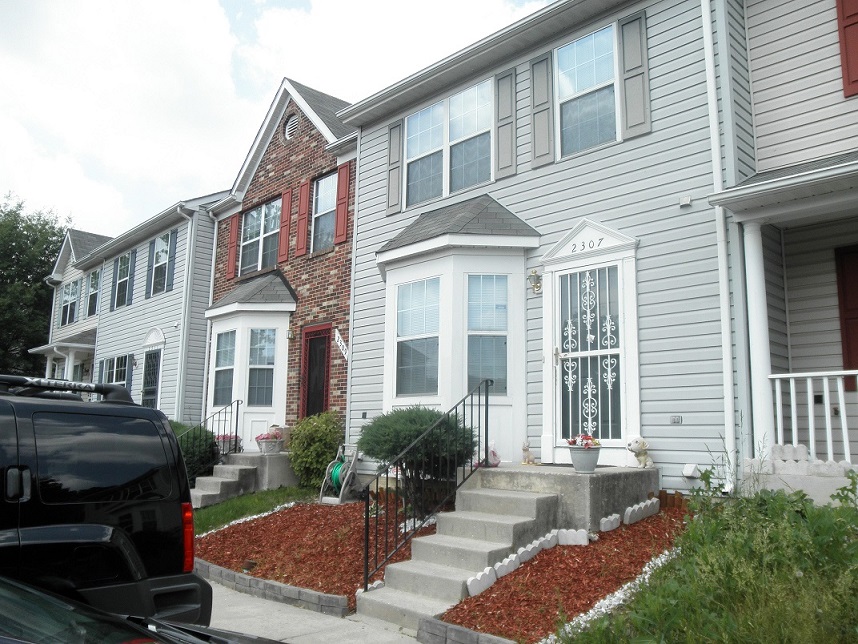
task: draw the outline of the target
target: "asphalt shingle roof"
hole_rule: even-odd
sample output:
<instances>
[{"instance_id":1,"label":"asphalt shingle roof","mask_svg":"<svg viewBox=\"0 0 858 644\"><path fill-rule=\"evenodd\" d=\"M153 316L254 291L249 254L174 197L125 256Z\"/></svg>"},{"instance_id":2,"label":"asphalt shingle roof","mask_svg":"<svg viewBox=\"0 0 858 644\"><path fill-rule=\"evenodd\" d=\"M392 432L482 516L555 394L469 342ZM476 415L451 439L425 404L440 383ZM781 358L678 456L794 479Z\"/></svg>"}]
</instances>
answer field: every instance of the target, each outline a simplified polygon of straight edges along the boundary
<instances>
[{"instance_id":1,"label":"asphalt shingle roof","mask_svg":"<svg viewBox=\"0 0 858 644\"><path fill-rule=\"evenodd\" d=\"M482 195L478 197L421 214L418 218L380 249L383 252L449 234L490 236L491 235L538 237L538 232L499 203L489 195Z\"/></svg>"},{"instance_id":2,"label":"asphalt shingle roof","mask_svg":"<svg viewBox=\"0 0 858 644\"><path fill-rule=\"evenodd\" d=\"M101 235L73 229L69 229L68 234L75 260L79 260L89 254L91 251L112 239L112 237Z\"/></svg>"},{"instance_id":3,"label":"asphalt shingle roof","mask_svg":"<svg viewBox=\"0 0 858 644\"><path fill-rule=\"evenodd\" d=\"M242 283L211 306L209 310L237 303L243 304L254 303L290 303L297 304L297 296L282 271L277 270L250 279Z\"/></svg>"},{"instance_id":4,"label":"asphalt shingle roof","mask_svg":"<svg viewBox=\"0 0 858 644\"><path fill-rule=\"evenodd\" d=\"M336 112L348 106L348 102L329 95L297 82L291 79L287 79L300 94L312 109L331 131L336 138L340 139L356 131L354 127L346 125L336 116Z\"/></svg>"}]
</instances>

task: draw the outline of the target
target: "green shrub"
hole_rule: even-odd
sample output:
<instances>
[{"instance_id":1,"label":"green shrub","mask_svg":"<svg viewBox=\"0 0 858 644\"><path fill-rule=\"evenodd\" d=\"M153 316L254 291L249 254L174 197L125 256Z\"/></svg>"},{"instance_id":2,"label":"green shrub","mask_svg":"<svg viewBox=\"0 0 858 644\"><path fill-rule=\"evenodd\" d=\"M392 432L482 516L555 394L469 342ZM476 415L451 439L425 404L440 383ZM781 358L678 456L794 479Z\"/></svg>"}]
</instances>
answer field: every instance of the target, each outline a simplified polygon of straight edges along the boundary
<instances>
[{"instance_id":1,"label":"green shrub","mask_svg":"<svg viewBox=\"0 0 858 644\"><path fill-rule=\"evenodd\" d=\"M302 419L291 430L291 465L302 486L309 487L321 487L327 467L336 456L338 448L344 439L343 427L335 412L329 411Z\"/></svg>"},{"instance_id":2,"label":"green shrub","mask_svg":"<svg viewBox=\"0 0 858 644\"><path fill-rule=\"evenodd\" d=\"M178 443L184 459L190 485L194 486L197 477L212 475L214 466L219 461L219 453L216 441L213 433L198 427L190 428L180 423L171 421L171 425L178 438Z\"/></svg>"},{"instance_id":3,"label":"green shrub","mask_svg":"<svg viewBox=\"0 0 858 644\"><path fill-rule=\"evenodd\" d=\"M371 458L380 461L383 467L395 466L401 470L407 500L421 515L428 510L421 491L427 486L420 484L429 481L444 481L455 478L457 469L473 458L475 442L471 429L464 426L458 418L419 405L395 410L377 417L364 427L357 448ZM415 440L434 425L434 430L412 446ZM396 460L406 448L410 448L403 458Z\"/></svg>"}]
</instances>

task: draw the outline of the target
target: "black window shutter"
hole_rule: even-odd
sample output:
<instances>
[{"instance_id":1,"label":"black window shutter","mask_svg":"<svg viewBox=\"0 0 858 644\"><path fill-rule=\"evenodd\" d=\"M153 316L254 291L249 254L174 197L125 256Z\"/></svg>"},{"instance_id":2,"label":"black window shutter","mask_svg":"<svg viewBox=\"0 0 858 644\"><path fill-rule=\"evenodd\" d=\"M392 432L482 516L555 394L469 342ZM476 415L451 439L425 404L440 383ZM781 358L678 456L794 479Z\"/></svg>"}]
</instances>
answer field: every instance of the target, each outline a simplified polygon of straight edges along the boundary
<instances>
[{"instance_id":1,"label":"black window shutter","mask_svg":"<svg viewBox=\"0 0 858 644\"><path fill-rule=\"evenodd\" d=\"M114 259L113 275L111 289L110 311L115 311L116 292L117 288L118 270L119 258Z\"/></svg>"},{"instance_id":2,"label":"black window shutter","mask_svg":"<svg viewBox=\"0 0 858 644\"><path fill-rule=\"evenodd\" d=\"M132 303L132 299L134 283L134 277L136 262L136 256L137 252L136 249L131 251L130 256L128 285L126 305L130 305Z\"/></svg>"}]
</instances>

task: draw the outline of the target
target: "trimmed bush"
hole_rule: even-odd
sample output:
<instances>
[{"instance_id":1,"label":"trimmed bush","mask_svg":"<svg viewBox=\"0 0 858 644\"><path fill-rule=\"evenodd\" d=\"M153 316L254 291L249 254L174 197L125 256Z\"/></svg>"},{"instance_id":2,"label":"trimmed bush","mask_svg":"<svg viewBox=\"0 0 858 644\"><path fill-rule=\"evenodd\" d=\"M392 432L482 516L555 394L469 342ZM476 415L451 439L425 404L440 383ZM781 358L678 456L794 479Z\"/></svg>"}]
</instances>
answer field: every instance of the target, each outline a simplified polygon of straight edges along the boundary
<instances>
[{"instance_id":1,"label":"trimmed bush","mask_svg":"<svg viewBox=\"0 0 858 644\"><path fill-rule=\"evenodd\" d=\"M460 420L436 410L420 406L414 406L394 410L377 417L364 427L357 448L369 457L381 462L383 467L394 466L400 469L408 502L421 514L429 510L423 493L426 481L437 482L455 480L457 469L473 458L475 442L471 429L463 426ZM407 448L408 452L400 459L400 455ZM432 432L422 436L432 426ZM412 445L421 436L420 442Z\"/></svg>"},{"instance_id":2,"label":"trimmed bush","mask_svg":"<svg viewBox=\"0 0 858 644\"><path fill-rule=\"evenodd\" d=\"M190 485L194 486L197 477L212 475L214 466L219 461L219 450L213 433L198 427L190 428L180 423L171 421L171 425L178 438L178 443L184 459Z\"/></svg>"},{"instance_id":3,"label":"trimmed bush","mask_svg":"<svg viewBox=\"0 0 858 644\"><path fill-rule=\"evenodd\" d=\"M292 468L303 487L321 487L327 467L336 456L339 447L345 438L342 424L334 412L329 411L302 419L291 429L290 457Z\"/></svg>"}]
</instances>

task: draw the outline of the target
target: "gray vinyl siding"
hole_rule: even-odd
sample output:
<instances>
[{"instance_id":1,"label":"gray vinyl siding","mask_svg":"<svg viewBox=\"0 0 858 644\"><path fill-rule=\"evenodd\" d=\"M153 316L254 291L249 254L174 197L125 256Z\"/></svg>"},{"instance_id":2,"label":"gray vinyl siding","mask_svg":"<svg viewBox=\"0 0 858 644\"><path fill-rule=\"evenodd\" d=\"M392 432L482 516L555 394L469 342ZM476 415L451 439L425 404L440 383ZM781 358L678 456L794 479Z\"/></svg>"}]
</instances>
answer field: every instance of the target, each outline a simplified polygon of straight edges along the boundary
<instances>
[{"instance_id":1,"label":"gray vinyl siding","mask_svg":"<svg viewBox=\"0 0 858 644\"><path fill-rule=\"evenodd\" d=\"M788 324L788 314L786 298L786 280L783 262L783 249L780 229L772 226L765 226L761 228L762 235L767 307L769 320L769 335L771 351L771 364L773 373L789 373L790 367Z\"/></svg>"},{"instance_id":2,"label":"gray vinyl siding","mask_svg":"<svg viewBox=\"0 0 858 644\"><path fill-rule=\"evenodd\" d=\"M719 85L721 89L719 100L719 112L723 125L723 138L726 149L724 168L726 186L733 186L756 173L755 147L747 37L745 26L744 3L740 0L726 0L715 4L715 20L717 32L716 53Z\"/></svg>"},{"instance_id":3,"label":"gray vinyl siding","mask_svg":"<svg viewBox=\"0 0 858 644\"><path fill-rule=\"evenodd\" d=\"M182 422L195 423L200 421L203 402L205 348L205 328L204 311L209 301L213 225L208 217L197 215L195 221L205 232L197 238L193 271L191 275L195 281L190 287L185 282L188 253L188 223L178 225L173 290L145 298L149 238L136 246L137 258L133 288L132 304L110 311L108 307L102 307L99 325L99 338L95 360L97 370L99 361L116 356L133 354L137 365L133 370L131 393L134 401L140 403L142 392L145 342L149 332L157 327L164 333L165 341L162 351L158 406L170 419L177 419L181 414ZM102 302L109 302L113 277L113 257L106 261L101 288ZM185 383L184 404L182 410L176 409L182 370L185 370ZM192 297L189 319L184 319L184 299L189 287ZM189 333L186 355L181 355L182 336Z\"/></svg>"},{"instance_id":4,"label":"gray vinyl siding","mask_svg":"<svg viewBox=\"0 0 858 644\"><path fill-rule=\"evenodd\" d=\"M793 372L839 370L843 368L841 345L838 298L834 248L858 243L858 234L853 223L847 219L836 223L798 228L785 231L785 241L792 364Z\"/></svg>"},{"instance_id":5,"label":"gray vinyl siding","mask_svg":"<svg viewBox=\"0 0 858 644\"><path fill-rule=\"evenodd\" d=\"M844 99L835 0L747 0L748 37L751 62L758 172L843 153L858 148L858 101Z\"/></svg>"},{"instance_id":6,"label":"gray vinyl siding","mask_svg":"<svg viewBox=\"0 0 858 644\"><path fill-rule=\"evenodd\" d=\"M618 19L645 8L651 100L652 133L593 149L534 169L531 164L531 60L608 22L591 23L537 50L522 53L520 59L499 61L494 74L516 66L518 140L517 175L387 217L387 126L408 114L391 114L389 120L362 128L358 166L358 215L354 264L354 296L349 425L350 440L356 440L362 425L381 411L384 361L385 286L374 258L377 250L423 212L486 192L542 234L540 247L527 255L527 270L544 271L540 258L584 216L637 239L637 274L641 412L642 430L662 471L662 487L685 489L690 483L680 475L684 463L712 464L712 454L722 453L724 420L717 254L714 214L705 197L713 191L700 8L698 3L676 0L635 5L608 18ZM538 446L543 422L543 376L542 297L522 287L526 320L526 408L528 437ZM670 425L671 415L682 415L683 425ZM682 195L693 198L689 207L678 206ZM460 88L449 88L439 99Z\"/></svg>"}]
</instances>

